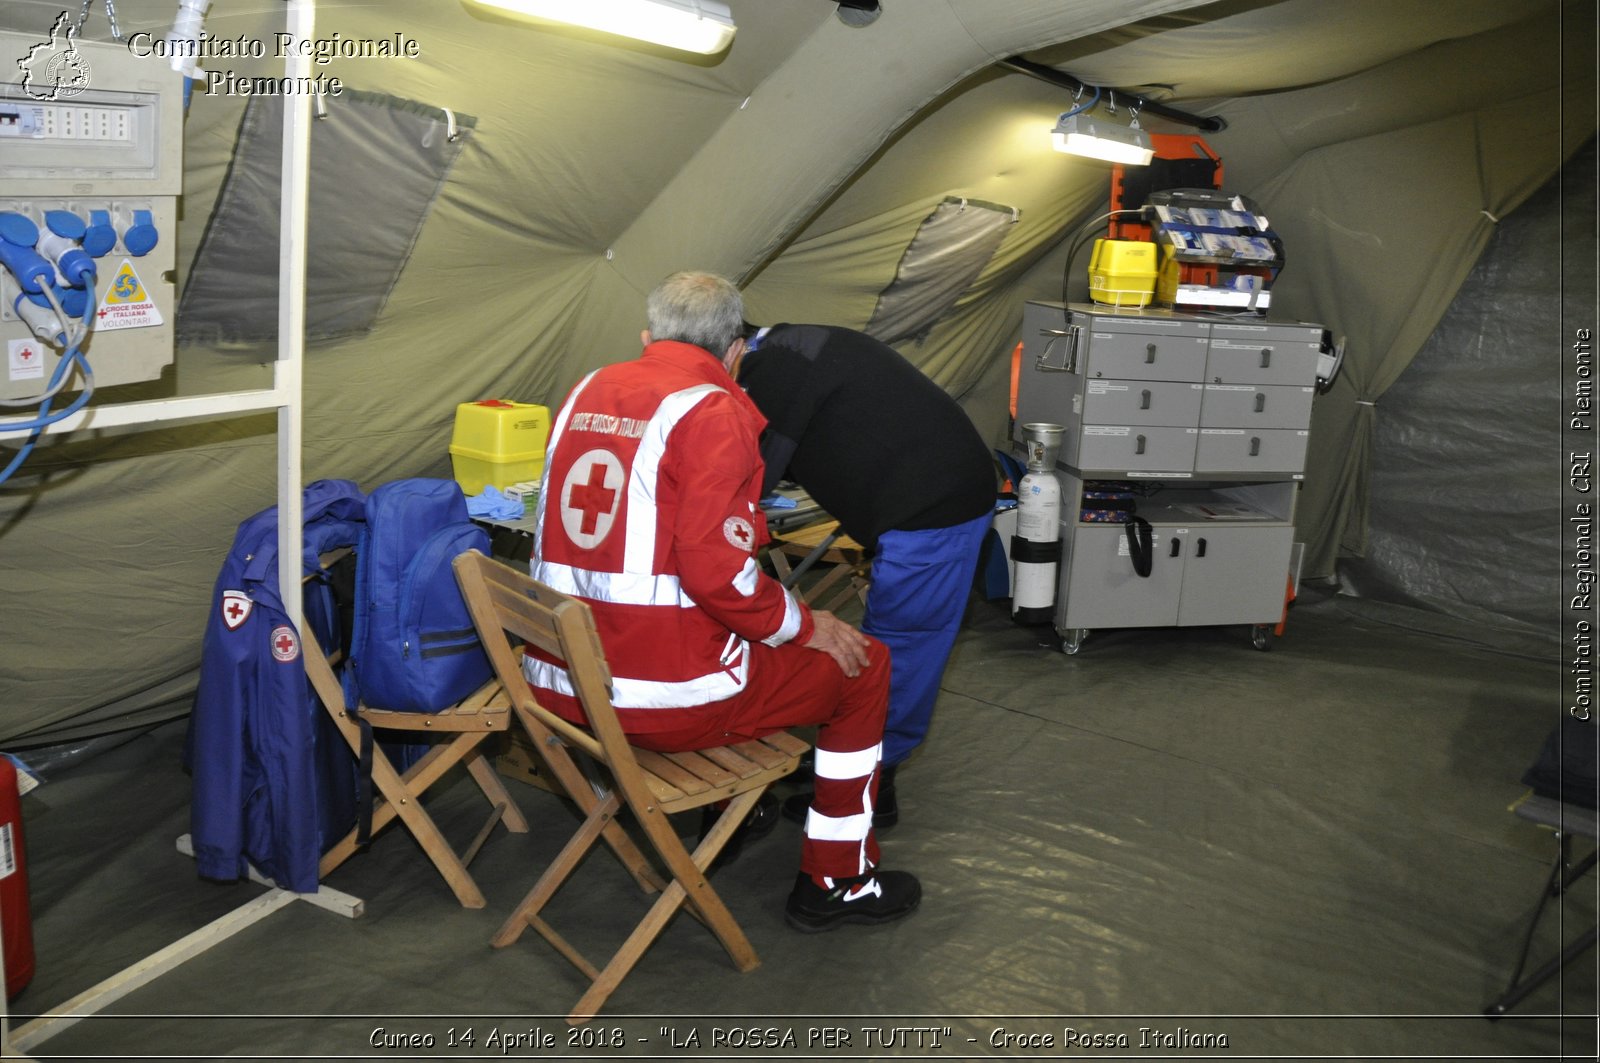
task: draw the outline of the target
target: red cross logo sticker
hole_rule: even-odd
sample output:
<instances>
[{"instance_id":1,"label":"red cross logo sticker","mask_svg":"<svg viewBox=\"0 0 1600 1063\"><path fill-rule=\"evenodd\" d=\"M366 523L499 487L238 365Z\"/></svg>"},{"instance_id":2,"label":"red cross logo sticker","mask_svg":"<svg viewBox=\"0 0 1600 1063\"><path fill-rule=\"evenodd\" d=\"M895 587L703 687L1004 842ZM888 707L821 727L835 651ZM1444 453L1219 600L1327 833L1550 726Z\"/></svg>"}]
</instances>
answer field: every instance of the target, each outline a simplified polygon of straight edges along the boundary
<instances>
[{"instance_id":1,"label":"red cross logo sticker","mask_svg":"<svg viewBox=\"0 0 1600 1063\"><path fill-rule=\"evenodd\" d=\"M272 632L270 641L273 657L280 662L291 662L297 659L299 655L299 646L298 639L293 629L287 625L278 625Z\"/></svg>"},{"instance_id":2,"label":"red cross logo sticker","mask_svg":"<svg viewBox=\"0 0 1600 1063\"><path fill-rule=\"evenodd\" d=\"M222 619L228 631L237 630L248 619L253 607L253 602L244 592L237 590L224 590L220 605Z\"/></svg>"},{"instance_id":3,"label":"red cross logo sticker","mask_svg":"<svg viewBox=\"0 0 1600 1063\"><path fill-rule=\"evenodd\" d=\"M624 492L626 475L618 458L607 450L595 449L580 456L570 468L560 495L561 519L567 535L574 544L583 549L593 549L603 542L614 525Z\"/></svg>"},{"instance_id":4,"label":"red cross logo sticker","mask_svg":"<svg viewBox=\"0 0 1600 1063\"><path fill-rule=\"evenodd\" d=\"M730 516L724 521L723 530L726 539L733 547L749 552L753 552L755 544L755 536L753 527L749 521L737 516Z\"/></svg>"}]
</instances>

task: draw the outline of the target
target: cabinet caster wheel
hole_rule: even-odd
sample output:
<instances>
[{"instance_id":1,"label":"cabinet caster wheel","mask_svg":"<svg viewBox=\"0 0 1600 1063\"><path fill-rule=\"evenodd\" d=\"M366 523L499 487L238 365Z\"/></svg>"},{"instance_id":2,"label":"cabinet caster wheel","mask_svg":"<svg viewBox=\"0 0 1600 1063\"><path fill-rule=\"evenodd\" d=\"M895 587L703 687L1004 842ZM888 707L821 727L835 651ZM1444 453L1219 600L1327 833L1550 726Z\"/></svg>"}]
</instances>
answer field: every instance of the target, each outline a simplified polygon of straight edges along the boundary
<instances>
[{"instance_id":1,"label":"cabinet caster wheel","mask_svg":"<svg viewBox=\"0 0 1600 1063\"><path fill-rule=\"evenodd\" d=\"M1256 650L1266 652L1272 650L1274 639L1271 626L1258 625L1251 628L1251 643Z\"/></svg>"},{"instance_id":2,"label":"cabinet caster wheel","mask_svg":"<svg viewBox=\"0 0 1600 1063\"><path fill-rule=\"evenodd\" d=\"M1064 654L1075 655L1080 651L1082 644L1088 633L1088 629L1070 629L1062 634L1061 650Z\"/></svg>"}]
</instances>

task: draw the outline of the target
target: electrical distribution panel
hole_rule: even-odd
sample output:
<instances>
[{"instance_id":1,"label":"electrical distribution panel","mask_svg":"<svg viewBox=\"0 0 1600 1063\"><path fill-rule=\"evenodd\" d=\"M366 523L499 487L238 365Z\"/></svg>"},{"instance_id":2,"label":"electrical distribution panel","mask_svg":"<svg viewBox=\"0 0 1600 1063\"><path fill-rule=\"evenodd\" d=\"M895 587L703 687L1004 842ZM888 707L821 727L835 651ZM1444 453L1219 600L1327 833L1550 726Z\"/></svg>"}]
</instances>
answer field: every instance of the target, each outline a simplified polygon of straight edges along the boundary
<instances>
[{"instance_id":1,"label":"electrical distribution panel","mask_svg":"<svg viewBox=\"0 0 1600 1063\"><path fill-rule=\"evenodd\" d=\"M20 278L38 258L82 252L71 278L58 263L54 295L69 316L82 314L89 299L81 263L92 260L94 325L82 347L98 387L157 379L173 359L177 201L182 185L182 78L160 58L135 56L124 45L76 40L63 20L32 33L0 31L0 69L17 72L0 85L0 273L0 343L6 358L0 380L0 397L18 400L42 393L62 357L55 312L37 277Z\"/></svg>"}]
</instances>

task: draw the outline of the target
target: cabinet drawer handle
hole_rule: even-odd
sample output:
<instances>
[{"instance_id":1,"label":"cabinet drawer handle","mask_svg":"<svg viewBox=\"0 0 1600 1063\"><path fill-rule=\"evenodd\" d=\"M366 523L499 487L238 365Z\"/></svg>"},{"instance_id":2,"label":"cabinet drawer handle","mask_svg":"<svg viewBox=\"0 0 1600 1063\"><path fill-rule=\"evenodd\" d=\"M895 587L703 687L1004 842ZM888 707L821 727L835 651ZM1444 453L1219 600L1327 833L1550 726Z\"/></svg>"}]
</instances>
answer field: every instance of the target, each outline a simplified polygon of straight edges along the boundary
<instances>
[{"instance_id":1,"label":"cabinet drawer handle","mask_svg":"<svg viewBox=\"0 0 1600 1063\"><path fill-rule=\"evenodd\" d=\"M1175 534L1171 540L1169 557L1175 558L1179 556L1181 545L1181 541Z\"/></svg>"},{"instance_id":2,"label":"cabinet drawer handle","mask_svg":"<svg viewBox=\"0 0 1600 1063\"><path fill-rule=\"evenodd\" d=\"M1069 325L1068 329L1038 329L1039 336L1045 340L1043 347L1034 364L1035 371L1046 372L1059 372L1076 373L1078 365L1082 330L1081 326ZM1060 339L1065 341L1061 364L1050 363L1051 349Z\"/></svg>"},{"instance_id":3,"label":"cabinet drawer handle","mask_svg":"<svg viewBox=\"0 0 1600 1063\"><path fill-rule=\"evenodd\" d=\"M1263 348L1261 352L1260 368L1269 368L1271 359L1271 348Z\"/></svg>"},{"instance_id":4,"label":"cabinet drawer handle","mask_svg":"<svg viewBox=\"0 0 1600 1063\"><path fill-rule=\"evenodd\" d=\"M1145 454L1146 448L1146 438L1143 434L1136 437L1136 444L1135 455L1141 455Z\"/></svg>"},{"instance_id":5,"label":"cabinet drawer handle","mask_svg":"<svg viewBox=\"0 0 1600 1063\"><path fill-rule=\"evenodd\" d=\"M1249 453L1251 457L1260 456L1260 451L1261 441L1259 437L1252 437L1250 447Z\"/></svg>"},{"instance_id":6,"label":"cabinet drawer handle","mask_svg":"<svg viewBox=\"0 0 1600 1063\"><path fill-rule=\"evenodd\" d=\"M1264 412L1266 395L1262 393L1257 393L1255 397L1255 412L1260 413Z\"/></svg>"},{"instance_id":7,"label":"cabinet drawer handle","mask_svg":"<svg viewBox=\"0 0 1600 1063\"><path fill-rule=\"evenodd\" d=\"M1207 540L1203 537L1198 539L1197 543L1196 558L1202 558L1206 556Z\"/></svg>"},{"instance_id":8,"label":"cabinet drawer handle","mask_svg":"<svg viewBox=\"0 0 1600 1063\"><path fill-rule=\"evenodd\" d=\"M1146 389L1141 392L1141 403L1139 408L1142 410L1149 410L1151 407L1151 394L1150 390Z\"/></svg>"},{"instance_id":9,"label":"cabinet drawer handle","mask_svg":"<svg viewBox=\"0 0 1600 1063\"><path fill-rule=\"evenodd\" d=\"M1146 346L1147 355L1145 360L1146 364L1152 364L1156 361L1157 345L1154 343L1148 343Z\"/></svg>"}]
</instances>

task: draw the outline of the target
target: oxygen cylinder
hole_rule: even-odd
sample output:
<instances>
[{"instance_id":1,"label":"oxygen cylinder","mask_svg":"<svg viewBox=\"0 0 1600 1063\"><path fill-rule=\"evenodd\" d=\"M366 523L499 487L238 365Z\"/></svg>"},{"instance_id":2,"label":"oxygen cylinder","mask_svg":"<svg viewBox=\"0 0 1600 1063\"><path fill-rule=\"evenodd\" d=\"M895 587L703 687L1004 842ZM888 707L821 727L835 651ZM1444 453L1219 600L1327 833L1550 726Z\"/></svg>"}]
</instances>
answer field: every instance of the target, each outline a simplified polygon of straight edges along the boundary
<instances>
[{"instance_id":1,"label":"oxygen cylinder","mask_svg":"<svg viewBox=\"0 0 1600 1063\"><path fill-rule=\"evenodd\" d=\"M3 958L7 999L14 997L28 985L34 975L35 961L18 781L16 768L9 758L0 755L0 936L3 940Z\"/></svg>"},{"instance_id":2,"label":"oxygen cylinder","mask_svg":"<svg viewBox=\"0 0 1600 1063\"><path fill-rule=\"evenodd\" d=\"M1024 443L1028 452L1028 470L1018 485L1018 516L1017 531L1012 540L1010 554L1013 565L1013 591L1012 618L1019 623L1044 623L1052 621L1061 553L1060 532L1061 488L1053 470L1063 430L1061 426L1049 424L1028 424L1023 426Z\"/></svg>"}]
</instances>

